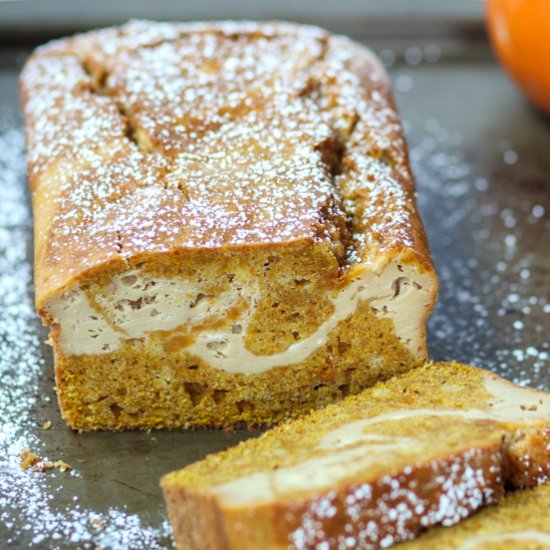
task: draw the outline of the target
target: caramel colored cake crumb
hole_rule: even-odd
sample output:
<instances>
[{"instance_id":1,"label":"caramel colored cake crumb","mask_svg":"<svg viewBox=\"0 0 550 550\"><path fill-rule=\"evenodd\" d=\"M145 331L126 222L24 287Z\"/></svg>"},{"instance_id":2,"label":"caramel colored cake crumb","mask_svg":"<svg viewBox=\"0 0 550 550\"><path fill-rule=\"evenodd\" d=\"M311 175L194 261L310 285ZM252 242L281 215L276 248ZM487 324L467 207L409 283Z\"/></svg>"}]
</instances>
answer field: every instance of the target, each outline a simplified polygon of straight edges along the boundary
<instances>
[{"instance_id":1,"label":"caramel colored cake crumb","mask_svg":"<svg viewBox=\"0 0 550 550\"><path fill-rule=\"evenodd\" d=\"M31 468L35 469L36 465L42 462L42 459L37 455L33 453L27 448L20 456L21 462L20 467L25 470Z\"/></svg>"},{"instance_id":2,"label":"caramel colored cake crumb","mask_svg":"<svg viewBox=\"0 0 550 550\"><path fill-rule=\"evenodd\" d=\"M63 461L59 460L52 462L44 459L27 449L20 456L21 462L20 467L25 470L30 468L31 469L38 472L43 472L50 469L56 468L63 472L72 469L70 465Z\"/></svg>"},{"instance_id":3,"label":"caramel colored cake crumb","mask_svg":"<svg viewBox=\"0 0 550 550\"><path fill-rule=\"evenodd\" d=\"M105 525L102 522L95 518L91 518L90 522L98 531L102 531L105 529Z\"/></svg>"}]
</instances>

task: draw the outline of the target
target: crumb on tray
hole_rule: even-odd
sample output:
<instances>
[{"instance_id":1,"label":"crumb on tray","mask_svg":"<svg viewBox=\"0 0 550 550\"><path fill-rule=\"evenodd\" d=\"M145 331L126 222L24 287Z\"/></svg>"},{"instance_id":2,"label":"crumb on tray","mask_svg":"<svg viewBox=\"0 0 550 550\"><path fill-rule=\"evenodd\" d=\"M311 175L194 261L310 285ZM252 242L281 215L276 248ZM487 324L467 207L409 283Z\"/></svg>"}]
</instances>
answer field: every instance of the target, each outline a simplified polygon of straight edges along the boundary
<instances>
[{"instance_id":1,"label":"crumb on tray","mask_svg":"<svg viewBox=\"0 0 550 550\"><path fill-rule=\"evenodd\" d=\"M20 468L26 470L30 468L35 471L39 472L43 472L49 469L58 468L62 472L64 472L71 469L71 466L62 460L58 460L53 462L48 461L33 453L27 448L20 456L21 461Z\"/></svg>"},{"instance_id":2,"label":"crumb on tray","mask_svg":"<svg viewBox=\"0 0 550 550\"><path fill-rule=\"evenodd\" d=\"M105 526L100 520L96 518L92 518L90 521L90 524L94 526L98 531L101 531L105 529Z\"/></svg>"}]
</instances>

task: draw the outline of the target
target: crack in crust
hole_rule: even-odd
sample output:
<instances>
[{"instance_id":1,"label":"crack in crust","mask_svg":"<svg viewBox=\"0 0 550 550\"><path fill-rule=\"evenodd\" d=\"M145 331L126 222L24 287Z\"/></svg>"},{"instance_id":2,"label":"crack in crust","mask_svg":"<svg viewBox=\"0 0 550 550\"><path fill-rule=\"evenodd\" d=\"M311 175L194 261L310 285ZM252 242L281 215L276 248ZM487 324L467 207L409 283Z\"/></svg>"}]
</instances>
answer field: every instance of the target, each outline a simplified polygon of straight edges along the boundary
<instances>
[{"instance_id":1,"label":"crack in crust","mask_svg":"<svg viewBox=\"0 0 550 550\"><path fill-rule=\"evenodd\" d=\"M97 63L92 63L90 59L78 57L82 68L82 69L88 76L90 80L90 91L100 96L110 99L124 122L125 130L124 134L127 139L145 153L153 153L155 150L142 132L129 113L127 107L113 96L108 86L108 82L110 74L106 67L101 66Z\"/></svg>"},{"instance_id":2,"label":"crack in crust","mask_svg":"<svg viewBox=\"0 0 550 550\"><path fill-rule=\"evenodd\" d=\"M79 57L82 69L87 74L90 79L90 88L92 92L100 96L110 99L112 103L116 108L121 118L124 122L125 129L124 134L128 141L145 154L154 154L162 156L166 160L168 167L163 175L161 183L164 189L168 189L167 177L173 169L174 165L173 159L165 155L159 150L155 148L146 134L130 113L128 107L114 95L112 90L109 86L109 78L111 74L106 66L94 61L88 56ZM190 198L183 182L179 180L175 187L186 199ZM120 230L117 233L117 245L120 254L122 251L122 236ZM163 43L171 41L167 39L154 44L157 46ZM149 45L151 49L154 45Z\"/></svg>"},{"instance_id":3,"label":"crack in crust","mask_svg":"<svg viewBox=\"0 0 550 550\"><path fill-rule=\"evenodd\" d=\"M122 255L123 251L122 237L120 231L117 231L116 234L116 243L117 251L119 255Z\"/></svg>"}]
</instances>

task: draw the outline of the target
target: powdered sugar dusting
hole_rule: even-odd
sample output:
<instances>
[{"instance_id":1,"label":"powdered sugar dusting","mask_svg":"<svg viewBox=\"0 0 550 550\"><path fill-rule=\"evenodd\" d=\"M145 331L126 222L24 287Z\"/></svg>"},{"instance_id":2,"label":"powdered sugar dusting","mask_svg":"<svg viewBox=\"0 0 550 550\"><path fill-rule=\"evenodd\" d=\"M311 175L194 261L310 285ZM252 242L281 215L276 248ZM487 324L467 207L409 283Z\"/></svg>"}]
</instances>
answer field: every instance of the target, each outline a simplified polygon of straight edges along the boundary
<instances>
[{"instance_id":1,"label":"powdered sugar dusting","mask_svg":"<svg viewBox=\"0 0 550 550\"><path fill-rule=\"evenodd\" d=\"M336 548L340 550L355 548L370 550L389 547L401 541L412 539L421 529L440 524L447 526L455 524L483 505L495 501L498 496L492 486L500 482L499 456L493 457L493 464L487 470L479 466L479 461L484 451L476 450L466 451L462 457L440 462L434 461L431 465L429 492L425 493L426 485L418 481L418 472L409 467L396 475L386 475L376 482L350 487L344 496L336 491L329 491L321 497L314 499L303 514L296 518L291 513L286 519L291 522L298 521L298 526L289 535L290 547L300 550L308 548Z\"/></svg>"},{"instance_id":2,"label":"powdered sugar dusting","mask_svg":"<svg viewBox=\"0 0 550 550\"><path fill-rule=\"evenodd\" d=\"M19 126L16 122L12 110L5 106L0 106L0 130L2 137L2 146L0 150L0 168L2 191L0 203L0 228L5 231L12 227L31 227L32 220L26 200L26 191L25 186L21 184L21 170L24 166L23 153L23 136Z\"/></svg>"},{"instance_id":3,"label":"powdered sugar dusting","mask_svg":"<svg viewBox=\"0 0 550 550\"><path fill-rule=\"evenodd\" d=\"M540 158L535 160L527 150L520 154L516 166L508 167L501 152L510 146L506 141L487 145L488 154L494 155L494 172L484 172L475 168L470 159L474 152L469 151L460 132L446 127L436 119L423 120L423 127L410 128L415 140L410 156L418 180L420 208L431 237L431 245L440 280L440 299L429 322L433 359L453 359L488 368L517 383L549 390L550 344L548 329L550 318L550 300L547 276L547 245L550 240L550 222L545 181L541 182L541 174L548 169Z\"/></svg>"}]
</instances>

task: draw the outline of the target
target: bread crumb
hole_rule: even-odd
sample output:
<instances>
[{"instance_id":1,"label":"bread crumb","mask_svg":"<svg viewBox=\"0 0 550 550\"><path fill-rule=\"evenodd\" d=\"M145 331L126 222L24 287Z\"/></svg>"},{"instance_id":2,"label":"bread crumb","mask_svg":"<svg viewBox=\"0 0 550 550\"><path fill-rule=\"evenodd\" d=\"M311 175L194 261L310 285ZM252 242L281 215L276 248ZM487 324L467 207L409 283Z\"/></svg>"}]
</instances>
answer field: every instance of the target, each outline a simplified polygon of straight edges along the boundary
<instances>
[{"instance_id":1,"label":"bread crumb","mask_svg":"<svg viewBox=\"0 0 550 550\"><path fill-rule=\"evenodd\" d=\"M52 422L48 420L49 421L44 422L42 426L43 429L45 430L49 430L52 426Z\"/></svg>"},{"instance_id":2,"label":"bread crumb","mask_svg":"<svg viewBox=\"0 0 550 550\"><path fill-rule=\"evenodd\" d=\"M33 453L27 448L20 456L21 462L20 467L25 470L31 467L33 467L42 460L39 456Z\"/></svg>"},{"instance_id":3,"label":"bread crumb","mask_svg":"<svg viewBox=\"0 0 550 550\"><path fill-rule=\"evenodd\" d=\"M98 531L101 531L105 529L105 526L100 520L96 518L92 518L90 521L90 524L94 526Z\"/></svg>"},{"instance_id":4,"label":"bread crumb","mask_svg":"<svg viewBox=\"0 0 550 550\"><path fill-rule=\"evenodd\" d=\"M59 468L58 469L62 472L64 472L68 470L71 470L72 468L70 465L62 460L58 460L53 463L53 467Z\"/></svg>"},{"instance_id":5,"label":"bread crumb","mask_svg":"<svg viewBox=\"0 0 550 550\"><path fill-rule=\"evenodd\" d=\"M52 462L45 460L28 449L26 449L20 456L21 461L20 468L26 470L30 468L34 471L41 472L54 468L58 468L62 472L72 469L70 465L63 461L59 460Z\"/></svg>"}]
</instances>

